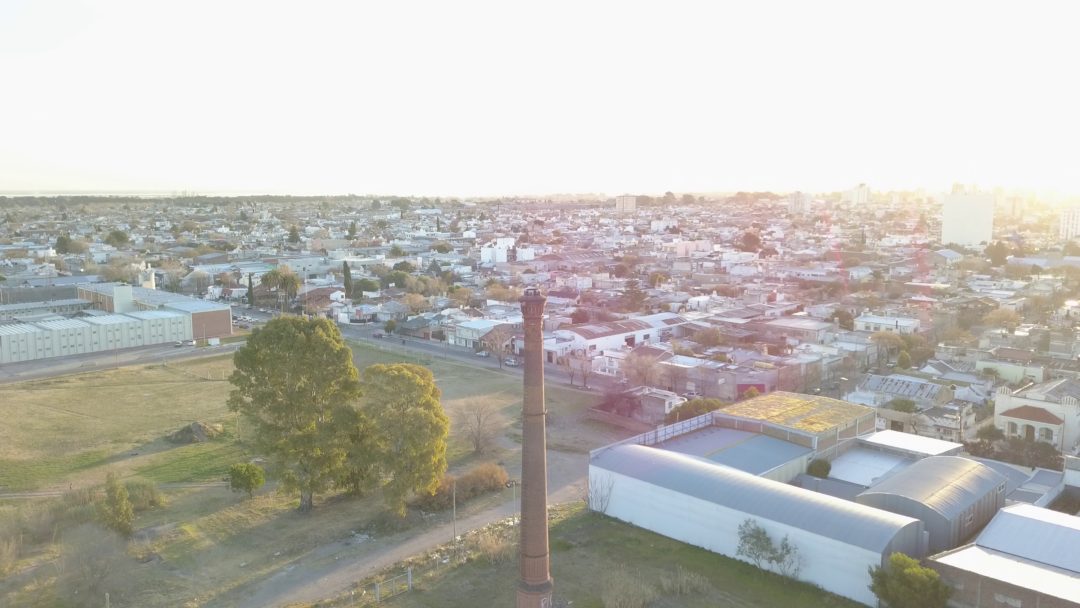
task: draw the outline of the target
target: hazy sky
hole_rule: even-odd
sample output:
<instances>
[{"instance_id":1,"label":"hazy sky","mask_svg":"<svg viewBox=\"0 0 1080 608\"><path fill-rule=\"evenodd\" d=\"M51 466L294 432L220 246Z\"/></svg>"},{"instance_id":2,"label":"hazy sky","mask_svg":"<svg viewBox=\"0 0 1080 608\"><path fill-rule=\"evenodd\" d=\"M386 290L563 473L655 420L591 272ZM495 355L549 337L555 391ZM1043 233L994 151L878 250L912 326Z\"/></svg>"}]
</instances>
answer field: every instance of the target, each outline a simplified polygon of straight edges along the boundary
<instances>
[{"instance_id":1,"label":"hazy sky","mask_svg":"<svg viewBox=\"0 0 1080 608\"><path fill-rule=\"evenodd\" d=\"M1080 8L1073 2L626 2L399 1L357 2L0 0L0 190L157 190L454 195L565 192L672 192L765 189L841 190L865 181L877 190L923 186L942 189L955 182L1080 192L1080 39L1075 30Z\"/></svg>"}]
</instances>

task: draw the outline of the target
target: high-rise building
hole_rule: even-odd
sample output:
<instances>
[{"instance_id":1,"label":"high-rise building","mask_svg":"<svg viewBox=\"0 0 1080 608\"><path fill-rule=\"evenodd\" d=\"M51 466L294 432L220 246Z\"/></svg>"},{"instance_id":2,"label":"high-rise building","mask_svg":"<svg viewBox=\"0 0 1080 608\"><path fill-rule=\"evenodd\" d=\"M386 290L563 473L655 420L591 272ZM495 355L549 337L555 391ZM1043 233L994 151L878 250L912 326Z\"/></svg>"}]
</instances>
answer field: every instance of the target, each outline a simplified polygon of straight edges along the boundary
<instances>
[{"instance_id":1,"label":"high-rise building","mask_svg":"<svg viewBox=\"0 0 1080 608\"><path fill-rule=\"evenodd\" d=\"M1070 240L1080 236L1080 207L1072 207L1062 210L1060 217L1059 236L1061 240Z\"/></svg>"},{"instance_id":2,"label":"high-rise building","mask_svg":"<svg viewBox=\"0 0 1080 608\"><path fill-rule=\"evenodd\" d=\"M632 213L636 211L637 196L633 195L622 195L615 198L615 211L621 213Z\"/></svg>"},{"instance_id":3,"label":"high-rise building","mask_svg":"<svg viewBox=\"0 0 1080 608\"><path fill-rule=\"evenodd\" d=\"M544 384L543 315L546 299L536 287L526 288L520 300L524 323L524 357L522 445L521 516L519 550L519 578L516 600L516 608L551 608L553 583L550 573L547 510L546 431L546 409Z\"/></svg>"},{"instance_id":4,"label":"high-rise building","mask_svg":"<svg viewBox=\"0 0 1080 608\"><path fill-rule=\"evenodd\" d=\"M788 197L788 213L795 215L800 215L808 213L811 209L811 198L808 194L801 192L793 192Z\"/></svg>"},{"instance_id":5,"label":"high-rise building","mask_svg":"<svg viewBox=\"0 0 1080 608\"><path fill-rule=\"evenodd\" d=\"M870 188L865 183L861 183L847 193L845 199L855 205L865 205L869 203L871 194Z\"/></svg>"},{"instance_id":6,"label":"high-rise building","mask_svg":"<svg viewBox=\"0 0 1080 608\"><path fill-rule=\"evenodd\" d=\"M942 208L941 241L944 245L951 243L963 246L973 247L990 244L993 237L993 231L995 202L993 194L974 192L964 192L954 189L953 193L945 195Z\"/></svg>"}]
</instances>

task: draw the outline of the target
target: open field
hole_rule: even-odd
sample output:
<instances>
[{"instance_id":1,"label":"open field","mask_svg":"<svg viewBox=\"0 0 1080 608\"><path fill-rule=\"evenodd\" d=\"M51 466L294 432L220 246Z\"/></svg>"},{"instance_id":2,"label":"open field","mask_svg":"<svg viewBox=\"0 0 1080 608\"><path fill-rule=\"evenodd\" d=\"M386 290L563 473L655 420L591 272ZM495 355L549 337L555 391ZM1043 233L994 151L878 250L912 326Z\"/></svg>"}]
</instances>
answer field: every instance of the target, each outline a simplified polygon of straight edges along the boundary
<instances>
[{"instance_id":1,"label":"open field","mask_svg":"<svg viewBox=\"0 0 1080 608\"><path fill-rule=\"evenodd\" d=\"M855 608L861 605L806 584L793 582L740 561L730 559L588 511L580 502L552 509L551 542L551 562L557 600L570 600L574 608L602 608L606 606L648 606L652 608L712 608L719 606L738 608L770 608L781 606L808 608ZM457 567L439 567L425 571L422 564L414 571L416 588L380 604L395 608L464 608L513 605L517 575L515 532L511 527L504 542L495 541L496 534L480 533L465 541L473 557ZM332 606L353 606L352 599L341 598ZM650 599L647 603L630 603L631 598Z\"/></svg>"},{"instance_id":2,"label":"open field","mask_svg":"<svg viewBox=\"0 0 1080 608\"><path fill-rule=\"evenodd\" d=\"M199 359L162 366L143 366L0 386L5 411L0 430L0 491L94 486L110 471L165 484L219 480L229 464L256 456L245 450L243 422L225 408L232 358ZM296 496L278 494L271 484L251 501L219 485L166 488L167 505L142 512L136 517L136 538L118 559L125 575L115 583L112 606L233 606L259 589L280 585L281 577L352 560L362 564L368 555L391 549L435 526L448 525L449 513L422 517L413 512L404 523L387 516L378 495L356 500L332 494L316 497L316 513L306 517L295 512ZM483 460L501 461L512 475L518 474L520 374L480 369L449 360L419 360L432 368L452 422L450 456L452 469L463 469ZM67 529L55 525L37 545L27 546L7 577L0 577L0 605L63 606L61 595L70 574L58 574ZM580 391L550 386L551 433L568 451L561 461L584 459L584 451L621 435L600 426L580 426L579 417L595 396ZM501 411L500 435L494 448L482 456L473 456L471 447L453 428L459 409L473 401L490 403ZM56 501L0 502L0 535L41 520ZM201 444L177 446L161 437L195 420L225 425L224 437ZM512 489L459 505L458 518L473 516L510 500ZM355 349L357 366L417 359L358 344Z\"/></svg>"}]
</instances>

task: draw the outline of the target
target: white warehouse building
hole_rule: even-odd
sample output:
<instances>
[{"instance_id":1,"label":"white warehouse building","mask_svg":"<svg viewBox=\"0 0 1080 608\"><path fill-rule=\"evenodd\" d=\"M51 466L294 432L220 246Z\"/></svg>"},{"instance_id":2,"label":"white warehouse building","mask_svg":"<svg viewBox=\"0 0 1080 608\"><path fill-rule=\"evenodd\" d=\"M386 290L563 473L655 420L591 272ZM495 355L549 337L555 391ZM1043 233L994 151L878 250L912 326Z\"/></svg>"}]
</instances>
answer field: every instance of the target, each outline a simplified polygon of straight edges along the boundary
<instances>
[{"instance_id":1,"label":"white warehouse building","mask_svg":"<svg viewBox=\"0 0 1080 608\"><path fill-rule=\"evenodd\" d=\"M70 318L55 316L30 322L0 323L0 364L12 363L59 356L73 355L188 340L192 338L191 316L180 312L154 310L112 314L101 314Z\"/></svg>"},{"instance_id":2,"label":"white warehouse building","mask_svg":"<svg viewBox=\"0 0 1080 608\"><path fill-rule=\"evenodd\" d=\"M837 594L868 605L877 605L877 599L869 589L869 568L882 566L894 551L920 558L926 554L928 539L922 521L781 483L687 455L634 444L619 444L593 452L589 465L590 508L626 522L729 557L738 558L739 526L749 518L765 529L776 544L786 537L801 556L798 578Z\"/></svg>"}]
</instances>

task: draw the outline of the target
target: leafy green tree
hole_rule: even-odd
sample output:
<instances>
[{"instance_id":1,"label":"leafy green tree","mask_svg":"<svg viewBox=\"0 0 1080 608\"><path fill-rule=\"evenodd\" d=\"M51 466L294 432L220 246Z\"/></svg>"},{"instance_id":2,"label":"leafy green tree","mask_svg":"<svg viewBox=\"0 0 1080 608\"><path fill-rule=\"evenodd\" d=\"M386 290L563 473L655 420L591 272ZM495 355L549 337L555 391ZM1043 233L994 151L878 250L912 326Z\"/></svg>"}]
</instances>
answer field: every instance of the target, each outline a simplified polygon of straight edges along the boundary
<instances>
[{"instance_id":1,"label":"leafy green tree","mask_svg":"<svg viewBox=\"0 0 1080 608\"><path fill-rule=\"evenodd\" d=\"M130 537L133 531L135 513L127 489L120 481L116 473L110 472L107 476L105 489L106 493L105 500L100 506L100 515L104 525L126 537Z\"/></svg>"},{"instance_id":2,"label":"leafy green tree","mask_svg":"<svg viewBox=\"0 0 1080 608\"><path fill-rule=\"evenodd\" d=\"M405 255L405 251L401 247L397 245L393 245L390 249L388 253L389 257L402 257Z\"/></svg>"},{"instance_id":3,"label":"leafy green tree","mask_svg":"<svg viewBox=\"0 0 1080 608\"><path fill-rule=\"evenodd\" d=\"M295 244L300 242L300 237L297 226L291 226L288 237L288 242Z\"/></svg>"},{"instance_id":4,"label":"leafy green tree","mask_svg":"<svg viewBox=\"0 0 1080 608\"><path fill-rule=\"evenodd\" d=\"M247 281L248 285L248 291L247 296L248 304L253 307L256 305L256 297L255 290L253 282L253 273L248 273Z\"/></svg>"},{"instance_id":5,"label":"leafy green tree","mask_svg":"<svg viewBox=\"0 0 1080 608\"><path fill-rule=\"evenodd\" d=\"M846 330L854 330L854 317L850 312L844 309L838 308L833 311L831 318L836 320L839 327Z\"/></svg>"},{"instance_id":6,"label":"leafy green tree","mask_svg":"<svg viewBox=\"0 0 1080 608\"><path fill-rule=\"evenodd\" d=\"M915 413L918 408L916 402L912 400L903 398L894 398L885 404L887 408L903 413Z\"/></svg>"},{"instance_id":7,"label":"leafy green tree","mask_svg":"<svg viewBox=\"0 0 1080 608\"><path fill-rule=\"evenodd\" d=\"M979 428L976 433L976 437L980 440L991 442L1005 439L1005 433L998 427L992 424L987 424Z\"/></svg>"},{"instance_id":8,"label":"leafy green tree","mask_svg":"<svg viewBox=\"0 0 1080 608\"><path fill-rule=\"evenodd\" d=\"M727 407L729 404L718 399L708 398L696 398L688 401L673 409L665 416L664 423L668 424L692 418L709 412Z\"/></svg>"},{"instance_id":9,"label":"leafy green tree","mask_svg":"<svg viewBox=\"0 0 1080 608\"><path fill-rule=\"evenodd\" d=\"M230 466L229 473L230 486L233 491L242 491L247 493L249 498L253 497L254 492L265 483L265 477L263 469L257 465L250 463L237 463Z\"/></svg>"},{"instance_id":10,"label":"leafy green tree","mask_svg":"<svg viewBox=\"0 0 1080 608\"><path fill-rule=\"evenodd\" d=\"M229 409L243 413L252 423L255 447L270 460L270 473L281 480L285 488L300 491L300 512L310 512L314 494L326 490L340 473L346 454L341 428L335 416L343 405L353 403L360 395L359 375L353 363L351 350L345 343L335 324L328 320L285 317L272 320L263 328L255 330L245 346L236 352L234 359L235 371L229 379L233 387L228 400Z\"/></svg>"},{"instance_id":11,"label":"leafy green tree","mask_svg":"<svg viewBox=\"0 0 1080 608\"><path fill-rule=\"evenodd\" d=\"M393 334L397 328L397 322L392 319L387 320L384 326L384 331L388 334Z\"/></svg>"},{"instance_id":12,"label":"leafy green tree","mask_svg":"<svg viewBox=\"0 0 1080 608\"><path fill-rule=\"evenodd\" d=\"M742 394L742 399L746 400L747 399L751 399L756 397L761 394L759 390L755 387L751 386L745 390Z\"/></svg>"},{"instance_id":13,"label":"leafy green tree","mask_svg":"<svg viewBox=\"0 0 1080 608\"><path fill-rule=\"evenodd\" d=\"M814 459L808 464L807 473L812 476L824 479L828 477L831 471L831 464L828 460L822 459Z\"/></svg>"},{"instance_id":14,"label":"leafy green tree","mask_svg":"<svg viewBox=\"0 0 1080 608\"><path fill-rule=\"evenodd\" d=\"M448 242L440 241L432 244L431 249L439 253L443 254L448 253L454 249Z\"/></svg>"},{"instance_id":15,"label":"leafy green tree","mask_svg":"<svg viewBox=\"0 0 1080 608\"><path fill-rule=\"evenodd\" d=\"M869 569L871 580L870 590L890 608L945 608L952 591L941 579L935 570L921 566L918 561L902 553L893 553L884 567L873 567Z\"/></svg>"},{"instance_id":16,"label":"leafy green tree","mask_svg":"<svg viewBox=\"0 0 1080 608\"><path fill-rule=\"evenodd\" d=\"M580 324L587 323L590 318L589 314L587 310L581 308L577 308L572 312L570 317L573 324Z\"/></svg>"},{"instance_id":17,"label":"leafy green tree","mask_svg":"<svg viewBox=\"0 0 1080 608\"><path fill-rule=\"evenodd\" d=\"M357 224L355 220L350 222L347 233L347 238L351 240L356 237L357 229Z\"/></svg>"},{"instance_id":18,"label":"leafy green tree","mask_svg":"<svg viewBox=\"0 0 1080 608\"><path fill-rule=\"evenodd\" d=\"M392 270L399 271L407 273L411 273L415 271L415 266L407 261L402 261L393 265Z\"/></svg>"},{"instance_id":19,"label":"leafy green tree","mask_svg":"<svg viewBox=\"0 0 1080 608\"><path fill-rule=\"evenodd\" d=\"M413 492L430 494L436 490L439 480L446 469L446 441L449 429L449 422L440 400L441 394L430 369L412 364L379 364L367 367L363 373L365 390L364 409L374 426L382 465L382 490L387 506L399 514L403 514L408 496Z\"/></svg>"},{"instance_id":20,"label":"leafy green tree","mask_svg":"<svg viewBox=\"0 0 1080 608\"><path fill-rule=\"evenodd\" d=\"M743 251L752 252L756 252L761 246L761 240L758 234L752 231L747 231L742 236L740 240L740 247Z\"/></svg>"},{"instance_id":21,"label":"leafy green tree","mask_svg":"<svg viewBox=\"0 0 1080 608\"><path fill-rule=\"evenodd\" d=\"M372 279L368 278L362 278L355 283L356 290L360 292L375 292L379 291L380 287L379 283Z\"/></svg>"},{"instance_id":22,"label":"leafy green tree","mask_svg":"<svg viewBox=\"0 0 1080 608\"><path fill-rule=\"evenodd\" d=\"M897 366L901 369L906 370L911 368L912 362L911 357L906 350L901 350L897 358Z\"/></svg>"},{"instance_id":23,"label":"leafy green tree","mask_svg":"<svg viewBox=\"0 0 1080 608\"><path fill-rule=\"evenodd\" d=\"M126 232L118 229L114 229L105 237L104 242L115 247L122 247L129 242L129 237Z\"/></svg>"},{"instance_id":24,"label":"leafy green tree","mask_svg":"<svg viewBox=\"0 0 1080 608\"><path fill-rule=\"evenodd\" d=\"M997 241L986 247L985 254L990 260L991 266L1002 266L1005 264L1010 253L1009 247L1004 243L1000 241Z\"/></svg>"}]
</instances>

